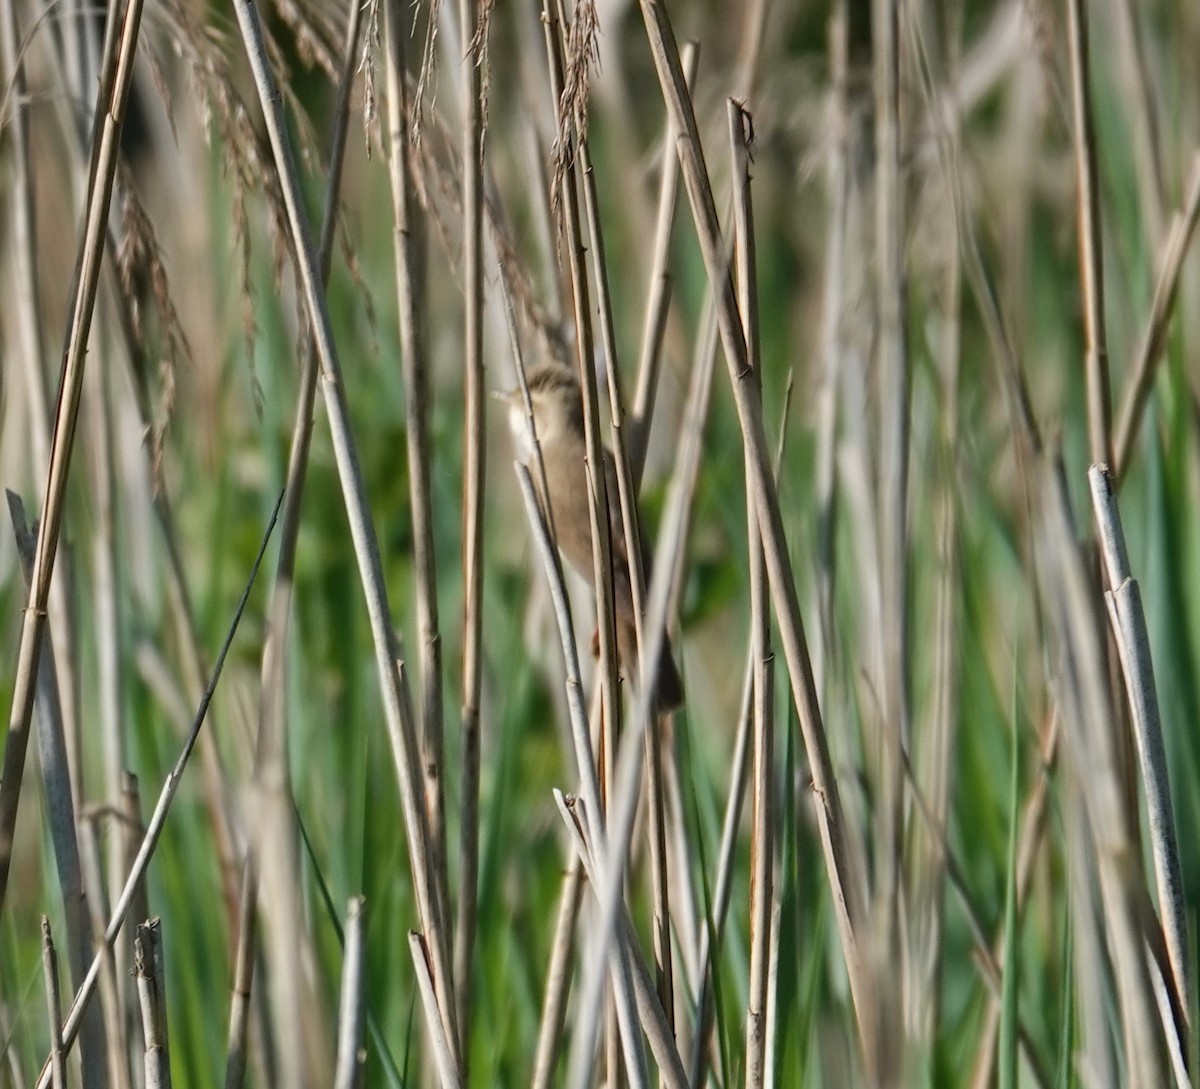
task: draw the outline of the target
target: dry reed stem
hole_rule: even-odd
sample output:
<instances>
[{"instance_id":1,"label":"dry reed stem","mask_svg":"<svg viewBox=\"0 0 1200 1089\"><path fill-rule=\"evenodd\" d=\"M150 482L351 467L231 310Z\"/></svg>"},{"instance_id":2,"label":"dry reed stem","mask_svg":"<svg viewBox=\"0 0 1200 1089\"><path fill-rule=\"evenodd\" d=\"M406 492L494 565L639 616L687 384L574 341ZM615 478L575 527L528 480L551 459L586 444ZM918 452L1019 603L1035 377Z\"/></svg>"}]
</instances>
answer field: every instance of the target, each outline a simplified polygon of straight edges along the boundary
<instances>
[{"instance_id":1,"label":"dry reed stem","mask_svg":"<svg viewBox=\"0 0 1200 1089\"><path fill-rule=\"evenodd\" d=\"M98 1016L103 1019L100 1026L101 1052L105 1061L108 1084L117 1089L131 1089L132 1081L125 1008L118 989L115 958L109 945L101 945L102 960L99 983L101 995L101 1009L89 1005L80 1034L81 1058L91 1030L87 1023ZM92 935L103 935L109 916L109 902L105 893L96 816L89 815L79 826L80 857ZM88 955L90 963L93 948L89 944Z\"/></svg>"},{"instance_id":2,"label":"dry reed stem","mask_svg":"<svg viewBox=\"0 0 1200 1089\"><path fill-rule=\"evenodd\" d=\"M273 509L248 579L218 655L208 684L202 697L180 755L164 783L153 813L119 899L113 910L87 974L77 990L63 1026L64 1046L69 1048L78 1033L81 1021L94 991L102 966L110 956L112 946L129 910L157 844L189 759L198 739L229 651L252 590L282 503L282 493ZM46 1089L50 1071L46 1065L37 1083L38 1089Z\"/></svg>"},{"instance_id":3,"label":"dry reed stem","mask_svg":"<svg viewBox=\"0 0 1200 1089\"><path fill-rule=\"evenodd\" d=\"M1102 647L1098 612L1075 540L1065 483L1060 472L1046 469L1039 525L1042 589L1060 657L1060 692L1064 716L1064 735L1074 774L1078 778L1096 862L1123 1031L1129 1084L1148 1088L1167 1085L1168 1069L1162 1026L1155 1015L1155 1003L1146 961L1139 904L1144 895L1129 814L1125 802Z\"/></svg>"},{"instance_id":4,"label":"dry reed stem","mask_svg":"<svg viewBox=\"0 0 1200 1089\"><path fill-rule=\"evenodd\" d=\"M1088 473L1094 515L1108 583L1106 599L1131 710L1146 803L1149 836L1156 880L1162 929L1168 955L1173 1002L1187 1017L1188 975L1187 915L1164 741L1146 621L1137 580L1132 577L1112 477L1105 466L1092 465ZM1169 1033L1172 1026L1164 1024Z\"/></svg>"},{"instance_id":5,"label":"dry reed stem","mask_svg":"<svg viewBox=\"0 0 1200 1089\"><path fill-rule=\"evenodd\" d=\"M366 1006L365 999L365 950L366 944L365 899L357 895L349 901L346 918L339 1016L338 1046L333 1085L335 1089L356 1089L363 1084L366 1057L362 1045Z\"/></svg>"},{"instance_id":6,"label":"dry reed stem","mask_svg":"<svg viewBox=\"0 0 1200 1089\"><path fill-rule=\"evenodd\" d=\"M345 950L346 936L329 888L304 825L297 812L297 823L308 860L312 864L316 890L321 900L328 920L340 947ZM389 1049L388 1042L368 1002L365 1008L366 1026L377 1056L381 1061L388 1084L394 1089L402 1089L402 1078ZM268 1084L274 1084L273 1079L268 1079Z\"/></svg>"},{"instance_id":7,"label":"dry reed stem","mask_svg":"<svg viewBox=\"0 0 1200 1089\"><path fill-rule=\"evenodd\" d=\"M1077 201L1079 260L1085 336L1085 364L1090 461L1108 465L1113 461L1111 387L1107 352L1102 261L1102 238L1096 158L1096 141L1088 75L1089 71L1088 19L1084 0L1068 0L1068 49L1070 61L1072 100L1072 128L1074 140Z\"/></svg>"},{"instance_id":8,"label":"dry reed stem","mask_svg":"<svg viewBox=\"0 0 1200 1089\"><path fill-rule=\"evenodd\" d=\"M425 1022L429 1033L437 1072L442 1089L462 1089L464 1083L458 1071L458 1061L455 1056L453 1043L448 1038L441 1018L425 941L417 931L410 931L408 936L419 992L425 1012Z\"/></svg>"},{"instance_id":9,"label":"dry reed stem","mask_svg":"<svg viewBox=\"0 0 1200 1089\"><path fill-rule=\"evenodd\" d=\"M459 0L459 18L463 41L471 43L462 66L464 81L462 151L463 190L464 370L463 560L464 604L461 728L462 761L459 886L454 936L455 993L458 1003L458 1047L465 1079L477 907L479 856L479 797L481 742L480 699L482 684L484 525L486 482L486 414L484 378L483 169L485 134L483 71L486 60L487 0Z\"/></svg>"},{"instance_id":10,"label":"dry reed stem","mask_svg":"<svg viewBox=\"0 0 1200 1089\"><path fill-rule=\"evenodd\" d=\"M635 485L640 485L650 438L650 419L656 398L671 296L670 249L679 188L679 160L675 151L676 133L672 122L668 116L662 147L662 164L653 249L635 389L629 458ZM688 87L694 85L700 52L698 43L689 41L684 46L681 61Z\"/></svg>"},{"instance_id":11,"label":"dry reed stem","mask_svg":"<svg viewBox=\"0 0 1200 1089\"><path fill-rule=\"evenodd\" d=\"M555 926L535 1050L531 1089L548 1089L552 1083L564 1024L571 977L571 963L576 922L578 918L583 894L583 870L578 851L571 850L563 880Z\"/></svg>"},{"instance_id":12,"label":"dry reed stem","mask_svg":"<svg viewBox=\"0 0 1200 1089\"><path fill-rule=\"evenodd\" d=\"M420 918L429 943L439 1005L448 1039L457 1041L447 927L448 905L442 902L434 866L413 713L399 637L392 623L376 533L371 519L350 425L341 367L333 340L326 301L320 286L309 227L304 214L297 173L275 81L266 58L261 26L253 0L235 0L235 9L263 111L287 209L296 266L321 369L322 384L335 457L368 612L386 721L399 783Z\"/></svg>"},{"instance_id":13,"label":"dry reed stem","mask_svg":"<svg viewBox=\"0 0 1200 1089\"><path fill-rule=\"evenodd\" d=\"M50 1048L51 1083L54 1089L66 1089L67 1084L62 1031L61 1008L57 956L53 943L49 920L44 914L41 920L42 942L42 957L48 1020L50 1032Z\"/></svg>"},{"instance_id":14,"label":"dry reed stem","mask_svg":"<svg viewBox=\"0 0 1200 1089\"><path fill-rule=\"evenodd\" d=\"M749 558L754 737L750 891L750 959L748 1003L746 1013L746 1089L761 1089L770 1075L767 1069L771 1057L766 1050L766 1016L772 892L774 881L774 703L769 591L753 490L747 480L747 534ZM732 164L736 267L740 310L747 349L747 363L753 371L760 403L762 398L762 377L759 338L756 256L750 170L753 135L752 119L746 109L731 99L727 103Z\"/></svg>"},{"instance_id":15,"label":"dry reed stem","mask_svg":"<svg viewBox=\"0 0 1200 1089\"><path fill-rule=\"evenodd\" d=\"M144 1042L144 1073L146 1089L171 1089L167 1017L160 932L158 918L137 924L133 948L133 969L136 980Z\"/></svg>"},{"instance_id":16,"label":"dry reed stem","mask_svg":"<svg viewBox=\"0 0 1200 1089\"><path fill-rule=\"evenodd\" d=\"M1120 409L1113 446L1113 474L1118 482L1123 479L1132 459L1133 445L1152 386L1155 373L1164 351L1168 326L1174 311L1184 260L1200 216L1200 151L1193 156L1183 204L1172 218L1156 262L1158 270L1151 304L1131 367Z\"/></svg>"},{"instance_id":17,"label":"dry reed stem","mask_svg":"<svg viewBox=\"0 0 1200 1089\"><path fill-rule=\"evenodd\" d=\"M411 16L402 0L387 0L384 10L386 41L388 170L391 184L398 320L405 396L405 428L415 571L415 590L421 682L422 764L432 847L443 900L448 904L444 777L445 773L441 638L437 599L437 567L434 549L427 383L425 233L416 215L414 170L410 148L407 41L412 32Z\"/></svg>"},{"instance_id":18,"label":"dry reed stem","mask_svg":"<svg viewBox=\"0 0 1200 1089\"><path fill-rule=\"evenodd\" d=\"M866 1055L874 1054L876 1028L869 1010L871 993L866 962L859 947L857 932L864 918L861 875L852 865L844 819L817 697L775 489L771 477L761 410L750 388L746 349L693 109L683 77L673 33L665 9L655 0L641 0L641 6L660 83L678 132L682 168L708 274L715 291L718 322L741 426L747 436L752 485L760 521L774 602L803 737L812 772L817 814L839 930Z\"/></svg>"},{"instance_id":19,"label":"dry reed stem","mask_svg":"<svg viewBox=\"0 0 1200 1089\"><path fill-rule=\"evenodd\" d=\"M23 619L0 789L0 915L6 896L17 811L35 695L38 659L46 623L46 610L62 521L67 479L82 389L87 344L102 262L106 223L117 163L120 131L130 84L143 0L129 0L118 50L113 65L105 70L104 86L98 99L94 167L76 265L75 292L69 311L60 388L31 590Z\"/></svg>"},{"instance_id":20,"label":"dry reed stem","mask_svg":"<svg viewBox=\"0 0 1200 1089\"><path fill-rule=\"evenodd\" d=\"M138 780L131 772L123 772L120 798L112 819L121 826L120 835L113 837L124 846L124 855L119 861L122 879L135 868L137 852L145 833ZM119 933L114 943L113 975L119 979L122 973L133 977L131 957L133 943L128 939L136 933L135 924L152 917L147 883L144 873L134 886L127 917L131 925L126 926L123 939ZM117 987L117 998L121 1006L121 1015L124 1019L123 1034L129 1045L128 1062L131 1071L137 1070L143 1061L143 1056L136 1051L139 1032L136 996L127 995L125 988ZM119 898L121 890L119 885L113 895L113 899ZM96 932L103 933L103 926Z\"/></svg>"}]
</instances>

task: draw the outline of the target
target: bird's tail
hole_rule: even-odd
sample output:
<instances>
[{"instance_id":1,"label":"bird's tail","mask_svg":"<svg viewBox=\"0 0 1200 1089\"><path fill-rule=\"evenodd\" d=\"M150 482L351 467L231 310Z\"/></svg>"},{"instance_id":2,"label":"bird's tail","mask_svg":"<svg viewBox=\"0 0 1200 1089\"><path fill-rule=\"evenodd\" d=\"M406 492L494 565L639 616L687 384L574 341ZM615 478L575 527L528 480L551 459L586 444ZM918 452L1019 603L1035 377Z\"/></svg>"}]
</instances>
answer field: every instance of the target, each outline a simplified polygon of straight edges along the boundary
<instances>
[{"instance_id":1,"label":"bird's tail","mask_svg":"<svg viewBox=\"0 0 1200 1089\"><path fill-rule=\"evenodd\" d=\"M684 701L683 683L675 663L674 656L669 637L664 637L661 656L655 678L654 709L657 714L664 714L678 709ZM636 633L632 625L618 624L618 649L622 665L629 680L635 686L638 682L638 663Z\"/></svg>"}]
</instances>

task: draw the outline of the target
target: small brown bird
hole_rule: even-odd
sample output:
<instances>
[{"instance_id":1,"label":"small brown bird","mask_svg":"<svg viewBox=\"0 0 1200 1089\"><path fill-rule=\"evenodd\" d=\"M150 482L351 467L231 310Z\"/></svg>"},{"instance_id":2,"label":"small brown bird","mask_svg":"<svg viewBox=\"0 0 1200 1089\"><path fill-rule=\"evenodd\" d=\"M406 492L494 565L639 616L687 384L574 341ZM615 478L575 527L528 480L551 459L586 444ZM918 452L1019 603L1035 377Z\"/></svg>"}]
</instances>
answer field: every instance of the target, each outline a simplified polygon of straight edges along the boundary
<instances>
[{"instance_id":1,"label":"small brown bird","mask_svg":"<svg viewBox=\"0 0 1200 1089\"><path fill-rule=\"evenodd\" d=\"M530 369L527 375L537 439L542 451L554 527L560 552L578 572L591 582L593 574L589 505L585 471L586 452L582 396L577 376L569 366L545 362ZM637 684L638 658L632 588L613 455L605 449L604 466L609 505L616 629L619 659L632 683ZM509 406L509 422L522 459L530 463L531 474L544 508L546 504L539 473L533 464L534 448L523 396L519 390L495 395ZM669 639L664 636L663 650L656 676L654 696L656 712L663 713L678 708L683 702L682 683L674 661ZM639 543L645 580L650 580L650 558L644 535Z\"/></svg>"}]
</instances>

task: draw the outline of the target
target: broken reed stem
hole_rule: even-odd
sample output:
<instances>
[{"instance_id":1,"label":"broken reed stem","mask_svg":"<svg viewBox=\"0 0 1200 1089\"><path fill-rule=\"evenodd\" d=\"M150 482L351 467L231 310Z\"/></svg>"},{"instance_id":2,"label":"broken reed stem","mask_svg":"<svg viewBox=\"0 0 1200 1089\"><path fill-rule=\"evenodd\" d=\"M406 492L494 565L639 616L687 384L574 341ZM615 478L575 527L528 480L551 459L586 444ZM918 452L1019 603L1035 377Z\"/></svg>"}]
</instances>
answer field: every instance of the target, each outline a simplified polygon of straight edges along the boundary
<instances>
[{"instance_id":1,"label":"broken reed stem","mask_svg":"<svg viewBox=\"0 0 1200 1089\"><path fill-rule=\"evenodd\" d=\"M1085 365L1090 461L1099 464L1111 464L1113 459L1111 390L1105 322L1102 256L1102 238L1096 158L1096 142L1089 84L1088 13L1084 0L1068 0L1068 50L1070 63L1077 199L1079 262L1085 338Z\"/></svg>"},{"instance_id":2,"label":"broken reed stem","mask_svg":"<svg viewBox=\"0 0 1200 1089\"><path fill-rule=\"evenodd\" d=\"M862 877L851 861L846 828L815 687L775 489L771 477L761 411L748 382L747 352L696 122L667 13L658 0L641 0L641 7L660 83L678 132L682 169L709 278L715 292L719 327L739 418L747 443L752 487L761 527L774 604L805 745L812 772L817 816L836 916L865 1054L874 1055L876 1034L866 962L859 948L857 930L864 919Z\"/></svg>"},{"instance_id":3,"label":"broken reed stem","mask_svg":"<svg viewBox=\"0 0 1200 1089\"><path fill-rule=\"evenodd\" d=\"M453 1052L453 1046L447 1036L443 1021L439 1014L438 1003L426 943L418 932L410 930L408 938L420 995L425 1014L425 1022L430 1038L436 1068L442 1089L462 1089L464 1084L459 1075L457 1061Z\"/></svg>"},{"instance_id":4,"label":"broken reed stem","mask_svg":"<svg viewBox=\"0 0 1200 1089\"><path fill-rule=\"evenodd\" d=\"M50 1060L52 1089L66 1089L66 1073L62 1031L61 1008L57 955L54 947L48 918L44 914L41 919L43 968L51 1048Z\"/></svg>"},{"instance_id":5,"label":"broken reed stem","mask_svg":"<svg viewBox=\"0 0 1200 1089\"><path fill-rule=\"evenodd\" d=\"M630 960L639 1017L659 1069L661 1081L671 1089L687 1089L688 1085L672 1032L650 976L626 905L621 901L616 906L614 944L620 955ZM589 886L598 899L604 884L597 874L584 821L579 818L578 809L582 802L578 800L569 801L556 789L554 795L557 806L584 866Z\"/></svg>"},{"instance_id":6,"label":"broken reed stem","mask_svg":"<svg viewBox=\"0 0 1200 1089\"><path fill-rule=\"evenodd\" d=\"M287 211L298 275L321 368L321 377L333 448L371 628L383 704L404 813L414 888L422 926L428 938L440 1013L448 1040L458 1042L448 939L449 906L441 899L424 800L419 749L400 638L392 623L377 537L370 514L349 420L342 371L333 338L326 300L320 284L309 227L303 208L298 175L284 119L278 89L268 61L259 16L253 0L234 0L237 17L261 104Z\"/></svg>"},{"instance_id":7,"label":"broken reed stem","mask_svg":"<svg viewBox=\"0 0 1200 1089\"><path fill-rule=\"evenodd\" d=\"M570 985L575 929L583 896L583 871L580 856L576 850L570 849L556 920L535 1051L531 1089L549 1089L553 1080L565 1018Z\"/></svg>"},{"instance_id":8,"label":"broken reed stem","mask_svg":"<svg viewBox=\"0 0 1200 1089\"><path fill-rule=\"evenodd\" d=\"M483 185L484 127L482 93L482 67L486 60L486 13L479 0L460 0L459 9L463 43L471 42L463 68L464 87L463 170L463 268L465 300L463 542L464 615L462 705L462 761L459 896L454 934L455 993L458 1003L458 1046L465 1078L471 992L471 968L475 941L479 855L479 783L480 777L484 543L483 535L486 486L486 424L483 349L484 299L483 254Z\"/></svg>"},{"instance_id":9,"label":"broken reed stem","mask_svg":"<svg viewBox=\"0 0 1200 1089\"><path fill-rule=\"evenodd\" d=\"M156 918L138 924L134 941L134 974L136 978L143 1033L146 1089L171 1089L171 1082L165 990L159 923Z\"/></svg>"},{"instance_id":10,"label":"broken reed stem","mask_svg":"<svg viewBox=\"0 0 1200 1089\"><path fill-rule=\"evenodd\" d=\"M68 474L82 390L87 345L102 262L106 225L119 151L119 139L131 79L144 0L129 0L117 53L113 65L107 69L98 99L94 164L77 258L74 297L70 304L58 401L30 595L23 617L10 717L0 781L0 916L6 897L18 804L35 697L38 660L46 624L48 598L62 522Z\"/></svg>"},{"instance_id":11,"label":"broken reed stem","mask_svg":"<svg viewBox=\"0 0 1200 1089\"><path fill-rule=\"evenodd\" d=\"M248 579L215 663L211 677L203 695L182 750L164 784L124 887L103 934L100 946L72 1003L63 1027L64 1046L69 1048L79 1030L79 1026L95 988L102 965L111 954L111 948L133 901L158 842L169 810L204 722L229 651L247 604L284 498L281 494L273 509ZM50 1073L47 1065L38 1080L36 1089L46 1089Z\"/></svg>"},{"instance_id":12,"label":"broken reed stem","mask_svg":"<svg viewBox=\"0 0 1200 1089\"><path fill-rule=\"evenodd\" d=\"M662 164L653 251L650 267L649 287L638 364L629 448L629 460L636 492L640 485L649 446L650 422L656 398L673 281L670 270L671 244L679 187L679 160L675 149L676 135L673 123L668 114L662 148ZM699 44L690 41L684 44L681 62L688 87L694 84L699 56Z\"/></svg>"},{"instance_id":13,"label":"broken reed stem","mask_svg":"<svg viewBox=\"0 0 1200 1089\"><path fill-rule=\"evenodd\" d=\"M261 692L255 762L260 767L270 761L285 778L287 773L286 702L286 663L296 551L312 434L318 364L311 333L306 331L299 349L301 372L288 459L284 504L280 521L280 540L276 571L267 608L270 624L263 650L260 671ZM226 1056L225 1089L240 1089L244 1079L247 1034L257 942L256 925L258 870L251 842L244 861L237 913L237 937ZM330 136L329 162L317 259L323 283L328 281L337 219L354 74L357 65L362 5L350 6L346 33L347 41Z\"/></svg>"},{"instance_id":14,"label":"broken reed stem","mask_svg":"<svg viewBox=\"0 0 1200 1089\"><path fill-rule=\"evenodd\" d=\"M1137 581L1132 576L1111 475L1104 466L1091 465L1088 475L1093 507L1108 585L1105 595L1131 709L1145 798L1162 928L1168 955L1174 1004L1187 1016L1188 980L1187 915L1165 749L1148 632ZM1181 1041L1186 1051L1186 1035Z\"/></svg>"},{"instance_id":15,"label":"broken reed stem","mask_svg":"<svg viewBox=\"0 0 1200 1089\"><path fill-rule=\"evenodd\" d=\"M768 1077L766 1043L767 984L774 874L774 710L769 591L753 490L747 480L747 536L749 555L754 744L750 895L750 957L748 1002L746 1013L746 1089L761 1089ZM735 228L735 256L740 309L749 365L753 371L760 404L763 397L757 300L756 252L750 170L753 125L748 111L731 98L727 103L733 182L732 190Z\"/></svg>"},{"instance_id":16,"label":"broken reed stem","mask_svg":"<svg viewBox=\"0 0 1200 1089\"><path fill-rule=\"evenodd\" d=\"M1119 483L1124 477L1132 458L1133 446L1152 387L1157 366L1163 355L1169 322L1174 312L1183 264L1200 216L1200 151L1193 156L1183 204L1173 217L1163 242L1157 264L1158 271L1151 304L1139 342L1122 401L1113 446L1113 475Z\"/></svg>"},{"instance_id":17,"label":"broken reed stem","mask_svg":"<svg viewBox=\"0 0 1200 1089\"><path fill-rule=\"evenodd\" d=\"M431 474L431 444L428 431L428 367L426 329L426 237L423 222L417 214L416 187L409 128L408 62L407 43L413 31L410 6L402 0L386 0L384 11L386 37L388 168L391 185L396 286L402 376L405 390L405 427L415 582L414 592L419 638L422 767L432 850L443 903L449 903L445 821L445 771L441 639L437 595L437 565L434 545Z\"/></svg>"},{"instance_id":18,"label":"broken reed stem","mask_svg":"<svg viewBox=\"0 0 1200 1089\"><path fill-rule=\"evenodd\" d=\"M359 895L350 899L346 917L340 1002L338 1041L334 1080L334 1089L355 1089L362 1084L365 1068L365 1054L362 1045L366 1006L365 997L365 899Z\"/></svg>"},{"instance_id":19,"label":"broken reed stem","mask_svg":"<svg viewBox=\"0 0 1200 1089\"><path fill-rule=\"evenodd\" d=\"M100 945L102 960L99 981L101 1006L98 1011L94 1004L88 1006L80 1033L81 1065L88 1062L86 1047L91 1029L89 1022L98 1016L102 1020L98 1027L99 1051L105 1058L108 1085L114 1089L128 1089L132 1086L125 1008L118 989L115 958L111 946ZM92 935L103 935L110 912L104 887L96 816L90 816L79 824L80 856Z\"/></svg>"},{"instance_id":20,"label":"broken reed stem","mask_svg":"<svg viewBox=\"0 0 1200 1089\"><path fill-rule=\"evenodd\" d=\"M345 931L339 917L326 879L293 799L293 807L300 836L315 882L315 887L340 948L345 951L346 938ZM402 1089L403 1080L389 1049L388 1042L368 1002L366 1006L366 1026L377 1056L381 1061L388 1084L392 1089Z\"/></svg>"}]
</instances>

